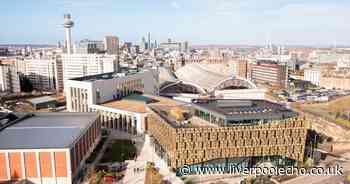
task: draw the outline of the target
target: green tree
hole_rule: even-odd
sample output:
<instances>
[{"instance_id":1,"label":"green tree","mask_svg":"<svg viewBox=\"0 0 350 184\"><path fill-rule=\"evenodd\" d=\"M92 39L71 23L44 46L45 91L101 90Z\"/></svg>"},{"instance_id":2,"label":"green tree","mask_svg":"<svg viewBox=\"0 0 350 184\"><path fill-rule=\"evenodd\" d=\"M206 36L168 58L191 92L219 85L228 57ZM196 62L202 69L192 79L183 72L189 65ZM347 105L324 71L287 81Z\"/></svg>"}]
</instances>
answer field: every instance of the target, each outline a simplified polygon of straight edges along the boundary
<instances>
[{"instance_id":1,"label":"green tree","mask_svg":"<svg viewBox=\"0 0 350 184\"><path fill-rule=\"evenodd\" d=\"M27 77L22 75L21 77L20 75L20 83L21 91L26 92L31 92L33 91L33 87L32 83Z\"/></svg>"}]
</instances>

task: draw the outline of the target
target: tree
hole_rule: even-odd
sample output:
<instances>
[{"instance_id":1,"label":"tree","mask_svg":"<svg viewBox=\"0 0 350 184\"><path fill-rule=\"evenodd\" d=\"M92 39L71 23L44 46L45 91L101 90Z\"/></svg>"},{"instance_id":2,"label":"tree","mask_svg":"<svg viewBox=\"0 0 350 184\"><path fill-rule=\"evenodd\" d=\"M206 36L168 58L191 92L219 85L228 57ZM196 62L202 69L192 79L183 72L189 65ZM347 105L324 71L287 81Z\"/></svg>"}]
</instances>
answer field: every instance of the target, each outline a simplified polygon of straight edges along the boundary
<instances>
[{"instance_id":1,"label":"tree","mask_svg":"<svg viewBox=\"0 0 350 184\"><path fill-rule=\"evenodd\" d=\"M20 85L21 91L26 92L32 92L33 90L33 86L31 81L25 76L21 75L20 78Z\"/></svg>"}]
</instances>

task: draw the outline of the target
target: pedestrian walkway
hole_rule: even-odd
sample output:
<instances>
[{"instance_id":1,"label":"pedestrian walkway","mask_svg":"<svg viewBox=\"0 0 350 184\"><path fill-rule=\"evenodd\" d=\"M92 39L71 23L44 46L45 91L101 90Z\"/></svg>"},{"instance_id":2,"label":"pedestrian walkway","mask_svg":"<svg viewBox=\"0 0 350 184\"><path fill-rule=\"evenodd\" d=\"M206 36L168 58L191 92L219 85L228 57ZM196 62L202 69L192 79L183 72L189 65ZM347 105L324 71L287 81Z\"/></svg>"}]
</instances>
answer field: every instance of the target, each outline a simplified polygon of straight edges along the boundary
<instances>
[{"instance_id":1,"label":"pedestrian walkway","mask_svg":"<svg viewBox=\"0 0 350 184\"><path fill-rule=\"evenodd\" d=\"M155 152L151 144L151 143L150 139L148 135L146 135L144 144L141 150L139 155L136 160L133 160L127 161L128 165L125 176L123 179L123 184L144 184L145 174L145 167L147 162L153 162L155 163L155 167L160 169L160 174L162 174L166 180L170 181L173 184L183 184L183 182L180 178L176 177L175 173L170 172L170 171L167 165Z\"/></svg>"}]
</instances>

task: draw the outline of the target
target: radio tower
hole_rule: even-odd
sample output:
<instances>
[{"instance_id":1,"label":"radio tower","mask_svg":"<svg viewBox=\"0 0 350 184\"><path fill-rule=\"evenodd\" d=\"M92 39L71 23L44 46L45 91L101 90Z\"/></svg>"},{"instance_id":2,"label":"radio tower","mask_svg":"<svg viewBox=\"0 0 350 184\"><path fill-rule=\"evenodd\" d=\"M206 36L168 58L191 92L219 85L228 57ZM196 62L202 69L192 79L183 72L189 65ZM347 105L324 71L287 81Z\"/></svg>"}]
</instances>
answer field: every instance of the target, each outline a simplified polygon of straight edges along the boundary
<instances>
[{"instance_id":1,"label":"radio tower","mask_svg":"<svg viewBox=\"0 0 350 184\"><path fill-rule=\"evenodd\" d=\"M71 36L71 29L74 25L74 23L71 19L71 15L69 14L65 14L64 17L64 23L63 25L65 29L65 45L64 43L66 51L67 54L71 54L72 53Z\"/></svg>"}]
</instances>

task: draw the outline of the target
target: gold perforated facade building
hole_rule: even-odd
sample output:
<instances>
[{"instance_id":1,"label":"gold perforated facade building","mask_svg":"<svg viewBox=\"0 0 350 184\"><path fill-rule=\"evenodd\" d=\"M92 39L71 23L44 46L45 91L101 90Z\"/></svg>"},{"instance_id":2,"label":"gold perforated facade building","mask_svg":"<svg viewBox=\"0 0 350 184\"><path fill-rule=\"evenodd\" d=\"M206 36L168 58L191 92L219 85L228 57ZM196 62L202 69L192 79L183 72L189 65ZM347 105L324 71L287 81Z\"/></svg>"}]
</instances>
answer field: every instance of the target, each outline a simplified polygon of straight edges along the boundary
<instances>
[{"instance_id":1,"label":"gold perforated facade building","mask_svg":"<svg viewBox=\"0 0 350 184\"><path fill-rule=\"evenodd\" d=\"M150 111L147 127L147 130L160 151L161 155L167 162L170 167L174 168L178 168L185 165L190 165L204 163L213 160L231 158L253 158L276 156L286 158L297 161L302 161L304 156L304 150L308 124L306 119L295 114L291 115L282 115L281 119L275 118L269 120L261 117L263 121L252 121L247 124L245 119L245 124L239 123L234 124L227 119L221 119L223 122L231 122L230 124L214 124L214 119L220 119L215 114L209 114L209 118L198 116L198 108L192 106L188 111L184 112L187 116L194 115L186 120L178 120L172 117L170 109L175 107L155 106L149 107ZM241 117L250 118L248 114ZM237 106L232 108L237 110ZM227 112L227 107L224 108Z\"/></svg>"}]
</instances>

